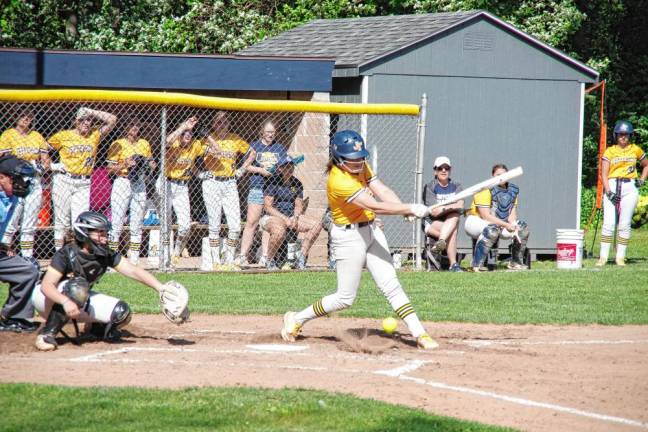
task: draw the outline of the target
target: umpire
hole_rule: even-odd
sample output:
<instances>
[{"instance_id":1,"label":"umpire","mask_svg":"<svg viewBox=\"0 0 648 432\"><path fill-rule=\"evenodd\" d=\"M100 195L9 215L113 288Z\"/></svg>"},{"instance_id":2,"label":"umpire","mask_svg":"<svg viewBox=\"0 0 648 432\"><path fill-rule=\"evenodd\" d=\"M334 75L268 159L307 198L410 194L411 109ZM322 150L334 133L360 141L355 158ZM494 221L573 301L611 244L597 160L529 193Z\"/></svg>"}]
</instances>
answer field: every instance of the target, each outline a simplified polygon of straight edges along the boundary
<instances>
[{"instance_id":1,"label":"umpire","mask_svg":"<svg viewBox=\"0 0 648 432\"><path fill-rule=\"evenodd\" d=\"M39 277L39 271L31 262L24 258L13 254L7 247L0 249L0 282L9 283L9 292L8 297L0 313L0 331L32 332L38 328L38 324L31 321L34 311L30 297ZM4 235L8 222L11 218L18 200L28 195L35 172L34 168L28 163L13 156L0 157L0 189L9 199L9 207L0 225L0 236Z\"/></svg>"}]
</instances>

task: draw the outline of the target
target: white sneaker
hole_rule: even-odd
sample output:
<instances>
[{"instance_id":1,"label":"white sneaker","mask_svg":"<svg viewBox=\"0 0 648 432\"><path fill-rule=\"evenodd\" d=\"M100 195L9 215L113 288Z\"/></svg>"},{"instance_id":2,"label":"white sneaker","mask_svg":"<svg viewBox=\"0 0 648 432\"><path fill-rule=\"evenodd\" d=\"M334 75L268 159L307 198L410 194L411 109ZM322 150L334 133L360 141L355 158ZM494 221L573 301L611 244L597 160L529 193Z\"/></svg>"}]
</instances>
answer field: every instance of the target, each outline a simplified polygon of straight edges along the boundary
<instances>
[{"instance_id":1,"label":"white sneaker","mask_svg":"<svg viewBox=\"0 0 648 432\"><path fill-rule=\"evenodd\" d=\"M58 345L53 335L47 334L39 334L36 339L35 344L36 348L41 351L51 351L56 350Z\"/></svg>"},{"instance_id":2,"label":"white sneaker","mask_svg":"<svg viewBox=\"0 0 648 432\"><path fill-rule=\"evenodd\" d=\"M417 347L421 349L427 350L431 350L439 347L439 344L426 333L423 334L417 338Z\"/></svg>"},{"instance_id":3,"label":"white sneaker","mask_svg":"<svg viewBox=\"0 0 648 432\"><path fill-rule=\"evenodd\" d=\"M261 256L261 258L259 260L258 264L263 267L264 266L266 266L268 262L268 260L266 256Z\"/></svg>"},{"instance_id":4,"label":"white sneaker","mask_svg":"<svg viewBox=\"0 0 648 432\"><path fill-rule=\"evenodd\" d=\"M281 333L282 339L288 342L295 342L297 336L301 330L302 325L296 322L295 318L296 312L289 311L285 313L283 320L283 327Z\"/></svg>"},{"instance_id":5,"label":"white sneaker","mask_svg":"<svg viewBox=\"0 0 648 432\"><path fill-rule=\"evenodd\" d=\"M234 262L236 265L241 266L248 266L249 264L248 260L247 259L244 255L241 255L237 256Z\"/></svg>"},{"instance_id":6,"label":"white sneaker","mask_svg":"<svg viewBox=\"0 0 648 432\"><path fill-rule=\"evenodd\" d=\"M622 267L626 266L625 259L623 258L616 258L616 260L615 261L617 266L622 266Z\"/></svg>"}]
</instances>

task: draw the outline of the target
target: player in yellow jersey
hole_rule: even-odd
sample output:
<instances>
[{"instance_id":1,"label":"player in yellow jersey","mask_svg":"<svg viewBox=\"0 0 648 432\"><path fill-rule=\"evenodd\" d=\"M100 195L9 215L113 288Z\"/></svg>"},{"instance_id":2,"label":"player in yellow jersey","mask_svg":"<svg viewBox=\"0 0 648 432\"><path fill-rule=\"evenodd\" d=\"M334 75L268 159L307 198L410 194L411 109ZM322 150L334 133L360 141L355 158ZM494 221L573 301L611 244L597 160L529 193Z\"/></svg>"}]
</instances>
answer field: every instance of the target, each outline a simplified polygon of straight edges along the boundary
<instances>
[{"instance_id":1,"label":"player in yellow jersey","mask_svg":"<svg viewBox=\"0 0 648 432\"><path fill-rule=\"evenodd\" d=\"M596 265L601 266L605 265L608 259L611 244L614 237L614 231L616 225L617 233L616 265L625 266L625 255L631 232L631 222L638 199L638 189L645 181L648 176L648 160L645 153L639 146L629 143L634 131L631 123L624 121L619 121L615 124L613 137L615 144L607 148L602 158L601 165L601 174L605 196L603 200L604 217L602 230L600 250L600 257ZM639 178L637 174L637 163L643 169Z\"/></svg>"},{"instance_id":2,"label":"player in yellow jersey","mask_svg":"<svg viewBox=\"0 0 648 432\"><path fill-rule=\"evenodd\" d=\"M209 242L213 265L221 265L220 248L220 231L222 214L224 212L228 228L228 234L225 252L225 264L233 268L234 261L241 231L240 203L237 182L237 178L241 177L254 160L249 144L238 135L230 131L230 124L226 112L218 111L213 119L211 132L204 138L200 165L203 170L198 176L202 181L202 189L209 222ZM236 167L237 160L242 157L246 157L240 169Z\"/></svg>"},{"instance_id":3,"label":"player in yellow jersey","mask_svg":"<svg viewBox=\"0 0 648 432\"><path fill-rule=\"evenodd\" d=\"M185 246L190 229L191 216L188 184L193 174L196 158L201 155L202 147L201 142L193 138L193 130L199 120L195 117L191 117L185 121L173 132L167 136L166 141L167 145L165 161L166 195L166 214L170 217L172 208L176 215L178 227L178 233L172 255L172 262L176 263ZM158 192L162 193L161 183L158 183Z\"/></svg>"},{"instance_id":4,"label":"player in yellow jersey","mask_svg":"<svg viewBox=\"0 0 648 432\"><path fill-rule=\"evenodd\" d=\"M429 215L429 208L421 204L404 204L392 190L378 179L366 162L369 153L361 136L356 131L346 130L334 134L331 140L332 159L329 163L329 173L327 185L327 195L333 221L330 229L332 256L336 259L337 291L319 300L300 312L287 312L284 316L284 323L281 333L283 340L294 342L304 323L351 306L356 296L363 269L366 265L378 287L400 318L404 320L421 349L433 349L439 345L425 331L398 279L383 230L374 222L377 214L412 216L420 218Z\"/></svg>"},{"instance_id":5,"label":"player in yellow jersey","mask_svg":"<svg viewBox=\"0 0 648 432\"><path fill-rule=\"evenodd\" d=\"M513 183L505 182L492 188L484 190L475 194L469 213L465 220L464 228L466 233L476 241L471 266L474 273L482 270L486 259L491 249L499 239L511 240L511 260L507 267L511 270L524 270L528 268L524 263L530 231L527 222L518 219L518 205L519 187ZM508 171L506 164L497 164L492 167L491 174L495 177Z\"/></svg>"},{"instance_id":6,"label":"player in yellow jersey","mask_svg":"<svg viewBox=\"0 0 648 432\"><path fill-rule=\"evenodd\" d=\"M147 173L155 168L156 164L152 157L151 148L148 141L140 137L141 124L138 119L134 118L127 121L125 125L125 136L112 143L108 151L107 164L109 171L116 176L112 186L111 204L112 228L110 234L110 246L113 250L118 251L120 238L126 213L129 212L129 218L130 238L128 256L131 263L136 265L139 259L142 234L142 226L147 196L146 191L146 183Z\"/></svg>"},{"instance_id":7,"label":"player in yellow jersey","mask_svg":"<svg viewBox=\"0 0 648 432\"><path fill-rule=\"evenodd\" d=\"M53 163L51 166L54 173L52 187L52 199L54 211L54 237L56 251L63 246L65 232L71 228L71 222L75 220L79 214L89 210L90 180L94 167L97 152L101 139L113 129L117 120L116 116L107 112L81 107L76 114L73 129L63 130L55 134L48 139L50 146L59 153L60 163ZM95 119L101 121L101 125L96 128L94 124Z\"/></svg>"},{"instance_id":8,"label":"player in yellow jersey","mask_svg":"<svg viewBox=\"0 0 648 432\"><path fill-rule=\"evenodd\" d=\"M33 257L34 241L39 212L42 202L42 193L41 176L44 170L49 169L50 161L48 153L49 147L42 135L33 129L34 112L30 110L24 110L18 114L16 126L5 131L0 136L0 157L7 155L13 155L32 164L36 174L31 181L31 188L29 194L17 202L12 218L7 224L6 230L1 240L2 244L10 246L16 232L20 231L20 252L23 257Z\"/></svg>"}]
</instances>

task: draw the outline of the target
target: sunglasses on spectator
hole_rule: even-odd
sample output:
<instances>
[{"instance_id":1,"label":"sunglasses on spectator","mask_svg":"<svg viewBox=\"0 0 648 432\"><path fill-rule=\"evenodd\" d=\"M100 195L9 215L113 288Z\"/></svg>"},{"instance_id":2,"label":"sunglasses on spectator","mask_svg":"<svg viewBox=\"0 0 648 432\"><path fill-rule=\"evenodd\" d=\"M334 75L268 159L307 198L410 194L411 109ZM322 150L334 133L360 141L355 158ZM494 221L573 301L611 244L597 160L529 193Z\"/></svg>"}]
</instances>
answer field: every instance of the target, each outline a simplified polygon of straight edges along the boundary
<instances>
[{"instance_id":1,"label":"sunglasses on spectator","mask_svg":"<svg viewBox=\"0 0 648 432\"><path fill-rule=\"evenodd\" d=\"M436 168L437 171L450 171L451 167L447 165L443 165L441 166Z\"/></svg>"}]
</instances>

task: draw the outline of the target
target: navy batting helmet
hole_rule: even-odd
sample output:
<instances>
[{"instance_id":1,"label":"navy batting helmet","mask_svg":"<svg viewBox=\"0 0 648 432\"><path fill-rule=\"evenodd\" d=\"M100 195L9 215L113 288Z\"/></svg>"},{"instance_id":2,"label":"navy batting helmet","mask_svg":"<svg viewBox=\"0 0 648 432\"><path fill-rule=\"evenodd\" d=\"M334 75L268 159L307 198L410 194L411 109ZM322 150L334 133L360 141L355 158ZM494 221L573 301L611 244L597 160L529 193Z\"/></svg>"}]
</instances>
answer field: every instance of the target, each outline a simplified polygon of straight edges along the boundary
<instances>
[{"instance_id":1,"label":"navy batting helmet","mask_svg":"<svg viewBox=\"0 0 648 432\"><path fill-rule=\"evenodd\" d=\"M105 215L91 211L86 211L79 214L79 215L73 225L73 227L75 238L78 243L89 243L92 247L92 253L99 256L106 256L110 250L107 246L98 244L91 239L89 235L90 231L96 231L101 230L110 231L112 225Z\"/></svg>"},{"instance_id":2,"label":"navy batting helmet","mask_svg":"<svg viewBox=\"0 0 648 432\"><path fill-rule=\"evenodd\" d=\"M627 134L631 136L632 136L634 131L631 123L627 121L623 120L620 120L615 123L613 136L616 143L617 139L617 138L619 134Z\"/></svg>"},{"instance_id":3,"label":"navy batting helmet","mask_svg":"<svg viewBox=\"0 0 648 432\"><path fill-rule=\"evenodd\" d=\"M347 159L358 159L362 158L366 159L369 155L363 139L360 134L352 130L344 130L334 134L331 140L331 151L333 159L336 165L341 166L345 164ZM363 169L358 170L350 170L353 172L359 172Z\"/></svg>"}]
</instances>

